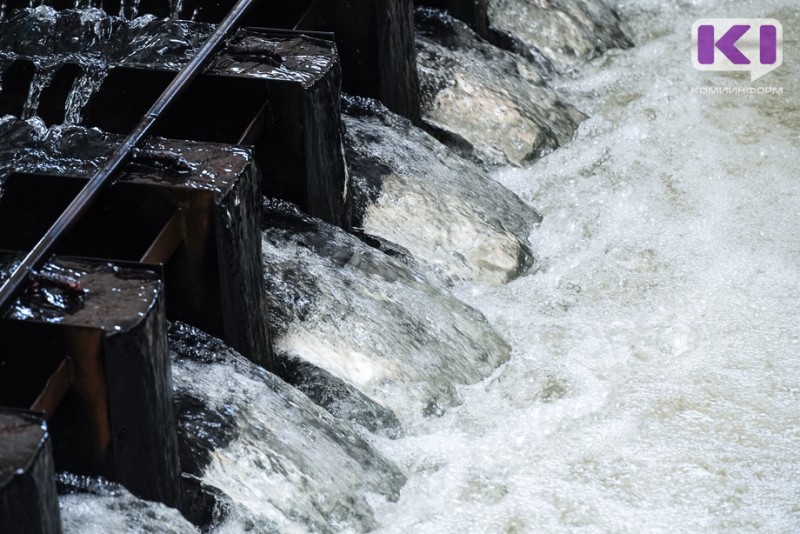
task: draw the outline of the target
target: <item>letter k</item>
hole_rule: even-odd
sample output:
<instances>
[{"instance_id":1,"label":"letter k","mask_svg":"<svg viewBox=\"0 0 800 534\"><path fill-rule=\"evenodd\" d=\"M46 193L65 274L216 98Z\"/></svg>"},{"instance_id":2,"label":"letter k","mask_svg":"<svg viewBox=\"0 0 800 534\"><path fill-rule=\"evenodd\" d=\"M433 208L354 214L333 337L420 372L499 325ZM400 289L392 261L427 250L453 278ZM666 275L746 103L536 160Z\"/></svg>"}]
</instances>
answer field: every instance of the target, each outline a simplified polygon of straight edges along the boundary
<instances>
[{"instance_id":1,"label":"letter k","mask_svg":"<svg viewBox=\"0 0 800 534\"><path fill-rule=\"evenodd\" d=\"M715 60L715 48L722 52L734 65L746 65L751 63L749 59L739 50L735 46L736 42L750 29L750 25L734 25L717 41L714 40L714 26L710 25L702 25L698 27L698 63L705 65L713 64Z\"/></svg>"}]
</instances>

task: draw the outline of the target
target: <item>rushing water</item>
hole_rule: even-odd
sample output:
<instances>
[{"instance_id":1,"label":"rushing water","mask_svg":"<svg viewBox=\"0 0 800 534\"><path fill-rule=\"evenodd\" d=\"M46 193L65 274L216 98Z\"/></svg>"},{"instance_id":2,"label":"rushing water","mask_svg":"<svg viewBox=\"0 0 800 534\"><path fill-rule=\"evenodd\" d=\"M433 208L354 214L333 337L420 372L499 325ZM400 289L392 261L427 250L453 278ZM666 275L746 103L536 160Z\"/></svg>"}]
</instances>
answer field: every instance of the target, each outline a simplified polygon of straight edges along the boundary
<instances>
[{"instance_id":1,"label":"rushing water","mask_svg":"<svg viewBox=\"0 0 800 534\"><path fill-rule=\"evenodd\" d=\"M0 82L5 72L17 62L14 78L9 80L12 87L21 83L29 86L23 109L14 112L26 119L40 114L49 121L62 120L51 116L62 104L60 95L50 95L45 107L41 98L59 76L71 76L74 80L63 105L65 124L81 124L83 109L101 88L109 72L118 67L146 70L179 70L195 55L215 27L210 24L145 15L130 20L108 14L96 8L68 9L59 12L49 6L42 6L17 10L6 20L0 19ZM206 69L205 73L296 82L309 86L336 66L336 50L329 41L301 35L288 35L261 29L241 29L227 40L226 45ZM29 83L24 77L25 64L31 64L35 72ZM47 116L39 107L50 109Z\"/></svg>"},{"instance_id":2,"label":"rushing water","mask_svg":"<svg viewBox=\"0 0 800 534\"><path fill-rule=\"evenodd\" d=\"M181 20L161 19L148 15L129 20L108 14L96 8L57 10L45 5L16 11L6 20L0 20L0 70L5 70L13 59L32 62L36 68L23 113L24 119L36 115L41 93L47 89L56 74L66 65L78 65L80 71L67 98L65 120L67 124L79 123L81 110L100 87L108 71L116 66L177 70L190 60L213 29L213 25ZM329 47L315 46L312 39L284 38L241 31L230 42L230 47L216 59L210 70L232 72L237 74L293 80L302 77L301 81L330 68L330 59L316 56L330 56Z\"/></svg>"},{"instance_id":3,"label":"rushing water","mask_svg":"<svg viewBox=\"0 0 800 534\"><path fill-rule=\"evenodd\" d=\"M800 529L800 423L798 375L800 264L797 165L800 124L799 73L791 61L757 83L784 87L783 96L693 94L692 86L747 85L745 77L695 72L689 62L691 23L699 17L753 15L776 17L784 23L787 50L796 49L799 17L792 0L626 0L618 9L637 48L629 49L615 13L598 0L493 0L491 27L505 31L536 65L493 48L454 20L430 10L418 11L420 64L427 127L447 144L486 167L512 163L488 176L409 123L368 102L348 102L344 121L360 238L303 215L280 201L265 204L263 254L279 372L294 388L251 364L212 338L178 324L171 331L185 489L198 500L183 510L197 522L223 532L378 530L386 532L690 531L721 530L788 532ZM62 511L67 532L125 530L194 531L174 510L138 500L114 485L62 476ZM101 132L4 118L0 123L5 152L54 170L91 169L99 154L70 139L107 140ZM153 34L135 48L149 58L175 44L178 58L192 46ZM102 17L90 18L90 32L103 34ZM80 82L90 94L95 77ZM39 46L52 46L43 29ZM44 29L50 13L40 8ZM156 23L143 17L132 25Z\"/></svg>"},{"instance_id":4,"label":"rushing water","mask_svg":"<svg viewBox=\"0 0 800 534\"><path fill-rule=\"evenodd\" d=\"M68 95L65 105L64 124L80 124L81 122L83 109L88 103L90 99L100 88L107 75L107 70L93 65L86 65L81 74L74 82L73 86Z\"/></svg>"},{"instance_id":5,"label":"rushing water","mask_svg":"<svg viewBox=\"0 0 800 534\"><path fill-rule=\"evenodd\" d=\"M565 71L612 48L626 48L631 44L621 27L619 18L613 7L602 1L591 0L489 0L490 27L494 31L510 35L515 51L534 59L545 58L546 64L557 71Z\"/></svg>"},{"instance_id":6,"label":"rushing water","mask_svg":"<svg viewBox=\"0 0 800 534\"><path fill-rule=\"evenodd\" d=\"M417 56L422 114L427 126L432 129L455 150L488 167L507 164L520 165L534 160L572 139L575 129L584 116L545 85L543 75L523 59L492 46L481 39L463 23L438 10L418 7L415 14Z\"/></svg>"},{"instance_id":7,"label":"rushing water","mask_svg":"<svg viewBox=\"0 0 800 534\"><path fill-rule=\"evenodd\" d=\"M557 82L559 92L592 117L580 127L577 139L526 170L501 170L495 178L536 206L545 219L531 238L542 270L503 286L463 284L458 295L484 312L515 350L511 361L487 381L461 390L466 402L411 436L382 444L388 456L399 460L410 476L399 503L385 507L380 516L384 532L607 532L738 531L795 532L800 528L800 368L797 364L800 330L796 319L800 310L800 219L797 169L800 122L800 71L791 60L756 84L784 87L784 95L692 95L691 86L748 86L748 76L700 73L690 68L690 27L699 17L764 16L783 21L787 56L797 50L799 17L795 1L628 1L621 6L637 48L611 52Z\"/></svg>"},{"instance_id":8,"label":"rushing water","mask_svg":"<svg viewBox=\"0 0 800 534\"><path fill-rule=\"evenodd\" d=\"M426 270L439 274L446 280L478 279L505 282L529 268L533 260L529 249L528 236L540 219L537 213L513 194L408 121L391 113L376 102L363 99L348 98L345 105L345 116L347 157L354 199L354 225L367 234L380 237L404 248L418 260L425 263Z\"/></svg>"},{"instance_id":9,"label":"rushing water","mask_svg":"<svg viewBox=\"0 0 800 534\"><path fill-rule=\"evenodd\" d=\"M6 20L0 21L0 70L6 70L14 60L30 61L36 68L21 115L25 119L37 116L41 97L65 65L77 65L80 70L64 103L64 124L80 124L82 110L92 97L100 88L110 68L119 64L156 66L169 69L177 69L193 55L213 27L209 25L144 16L129 21L118 17L110 16L96 8L57 10L45 5L16 11Z\"/></svg>"},{"instance_id":10,"label":"rushing water","mask_svg":"<svg viewBox=\"0 0 800 534\"><path fill-rule=\"evenodd\" d=\"M57 11L51 7L42 5L37 7L19 10L0 24L0 49L24 56L39 57L43 56L103 58L110 63L129 61L151 63L169 66L179 65L197 49L213 29L213 25L170 19L159 19L149 14L129 20L107 14L101 10L92 8Z\"/></svg>"},{"instance_id":11,"label":"rushing water","mask_svg":"<svg viewBox=\"0 0 800 534\"><path fill-rule=\"evenodd\" d=\"M61 516L64 531L85 534L107 534L113 532L157 532L165 534L191 534L199 531L190 523L176 510L159 503L146 502L133 496L122 486L99 479L94 479L63 473L58 476Z\"/></svg>"},{"instance_id":12,"label":"rushing water","mask_svg":"<svg viewBox=\"0 0 800 534\"><path fill-rule=\"evenodd\" d=\"M308 362L355 388L381 407L390 410L404 425L410 425L421 416L438 414L459 401L456 385L476 382L491 374L508 357L507 344L493 332L483 317L442 290L401 258L394 258L366 245L340 229L306 217L280 202L271 202L266 208L263 248L267 294L270 306L275 348L283 360ZM364 426L372 426L369 421L359 421Z\"/></svg>"},{"instance_id":13,"label":"rushing water","mask_svg":"<svg viewBox=\"0 0 800 534\"><path fill-rule=\"evenodd\" d=\"M0 190L3 182L8 175L14 172L45 172L70 174L90 172L97 169L110 152L109 143L111 137L97 130L73 126L55 126L48 128L37 116L24 121L10 115L0 117L0 137L4 141L0 147Z\"/></svg>"},{"instance_id":14,"label":"rushing water","mask_svg":"<svg viewBox=\"0 0 800 534\"><path fill-rule=\"evenodd\" d=\"M332 532L348 529L367 531L375 527L372 511L365 497L366 491L395 501L405 480L402 474L353 432L348 425L338 422L295 389L227 348L221 342L185 325L174 325L170 333L170 346L173 353L173 367L185 497L192 484L202 484L202 492L214 496L216 502L209 525L223 531L236 531L249 524L261 532ZM190 506L196 506L197 497L192 494Z\"/></svg>"}]
</instances>

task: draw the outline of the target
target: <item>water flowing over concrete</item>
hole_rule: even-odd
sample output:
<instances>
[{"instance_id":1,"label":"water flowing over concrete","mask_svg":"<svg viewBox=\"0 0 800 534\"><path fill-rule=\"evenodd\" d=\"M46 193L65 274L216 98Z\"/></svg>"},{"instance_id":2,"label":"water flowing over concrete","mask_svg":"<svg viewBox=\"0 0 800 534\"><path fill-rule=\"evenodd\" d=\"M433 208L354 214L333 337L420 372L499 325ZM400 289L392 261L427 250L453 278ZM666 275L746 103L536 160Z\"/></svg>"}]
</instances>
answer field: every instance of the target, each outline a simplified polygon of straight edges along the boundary
<instances>
[{"instance_id":1,"label":"water flowing over concrete","mask_svg":"<svg viewBox=\"0 0 800 534\"><path fill-rule=\"evenodd\" d=\"M212 30L212 25L143 16L130 21L119 17L111 16L97 8L56 10L46 4L17 11L7 19L0 21L0 70L4 70L15 61L30 61L35 70L20 118L27 119L37 116L40 112L42 93L52 86L59 75L70 76L68 64L79 70L66 95L63 119L64 124L79 124L82 118L82 110L101 86L110 68L115 64L148 65L169 69L176 69L189 60Z\"/></svg>"},{"instance_id":2,"label":"water flowing over concrete","mask_svg":"<svg viewBox=\"0 0 800 534\"><path fill-rule=\"evenodd\" d=\"M53 126L48 128L39 117L34 117L23 121L10 115L0 117L0 134L5 142L0 147L0 193L4 179L13 172L46 172L72 174L83 174L96 170L111 150L107 144L108 136L100 131L74 126Z\"/></svg>"},{"instance_id":3,"label":"water flowing over concrete","mask_svg":"<svg viewBox=\"0 0 800 534\"><path fill-rule=\"evenodd\" d=\"M502 42L508 45L516 52L547 66L558 72L565 72L613 48L627 48L632 45L615 10L604 0L489 0L489 19L490 31Z\"/></svg>"},{"instance_id":4,"label":"water flowing over concrete","mask_svg":"<svg viewBox=\"0 0 800 534\"><path fill-rule=\"evenodd\" d=\"M45 173L88 176L95 172L118 144L122 142L122 136L106 133L98 129L71 125L56 125L48 127L37 116L23 121L10 115L0 117L0 135L4 141L0 148L0 195L4 180L12 173ZM184 179L191 187L218 191L216 182L225 168L229 166L226 161L227 157L250 158L247 149L225 145L213 145L215 150L208 150L208 145L193 142L169 140L154 138L141 147L145 152L149 151L174 153L180 162L194 169L201 169L202 179L194 179L169 170L175 179ZM131 175L143 178L163 176L165 170L159 164L135 161L129 168Z\"/></svg>"},{"instance_id":5,"label":"water flowing over concrete","mask_svg":"<svg viewBox=\"0 0 800 534\"><path fill-rule=\"evenodd\" d=\"M417 10L417 51L425 131L366 100L346 99L344 123L356 230L350 234L276 200L266 200L261 242L278 379L199 330L175 323L171 331L186 516L213 532L482 532L797 531L800 462L797 357L800 305L800 191L797 184L800 72L790 61L758 82L782 88L781 95L697 93L692 87L747 86L746 78L691 70L689 28L697 18L736 16L743 10L784 22L786 50L797 50L800 19L794 0L626 0L614 8L602 0L490 0L490 38L518 55L481 41L468 27L436 9ZM14 169L90 173L115 138L74 126L48 126L33 114L54 66L38 62L24 120L1 117L2 159L0 179ZM196 531L177 511L137 499L117 485L61 474L62 512L67 532ZM61 19L48 7L26 10L25 32L8 31L0 37L27 54L37 45L50 54L88 59L66 114L75 122L106 67L94 53L119 37L96 9ZM129 62L185 61L204 27L143 17L125 23L138 40ZM60 26L85 28L82 42L58 41ZM15 63L10 55L0 57L0 76ZM137 0L129 0L121 10L135 11Z\"/></svg>"},{"instance_id":6,"label":"water flowing over concrete","mask_svg":"<svg viewBox=\"0 0 800 534\"><path fill-rule=\"evenodd\" d=\"M287 359L300 359L323 369L361 392L377 404L395 413L402 423L408 424L425 414L438 414L459 401L456 385L476 382L489 375L508 358L507 344L494 333L481 315L437 287L413 266L373 248L337 228L307 217L282 202L269 202L266 208L263 248L267 298L271 306L276 350Z\"/></svg>"},{"instance_id":7,"label":"water flowing over concrete","mask_svg":"<svg viewBox=\"0 0 800 534\"><path fill-rule=\"evenodd\" d=\"M362 492L369 492L395 501L405 478L346 425L339 422L314 404L304 395L239 355L218 340L186 325L175 324L170 333L182 469L184 473L184 493L191 496L187 507L195 506L198 500L213 501L209 525L224 531L252 530L258 532L334 532L346 529L365 531L375 527L372 511Z\"/></svg>"},{"instance_id":8,"label":"water flowing over concrete","mask_svg":"<svg viewBox=\"0 0 800 534\"><path fill-rule=\"evenodd\" d=\"M172 19L159 19L149 14L130 20L108 14L98 9L73 9L58 11L46 5L16 11L12 17L0 22L0 50L22 56L74 59L78 57L104 63L131 63L157 65L167 68L175 68L190 59L213 29L213 25Z\"/></svg>"},{"instance_id":9,"label":"water flowing over concrete","mask_svg":"<svg viewBox=\"0 0 800 534\"><path fill-rule=\"evenodd\" d=\"M473 164L457 156L429 135L371 100L351 98L346 102L345 115L347 157L354 200L354 225L365 232L401 246L432 271L449 281L477 279L503 283L519 275L533 264L528 238L540 219L537 213L508 190L495 182Z\"/></svg>"},{"instance_id":10,"label":"water flowing over concrete","mask_svg":"<svg viewBox=\"0 0 800 534\"><path fill-rule=\"evenodd\" d=\"M571 105L563 101L546 85L540 72L524 59L496 48L480 38L465 24L438 10L426 8L416 8L418 68L421 86L421 101L423 118L427 126L442 140L458 152L488 167L510 164L519 165L529 163L571 140L576 128L584 116Z\"/></svg>"}]
</instances>

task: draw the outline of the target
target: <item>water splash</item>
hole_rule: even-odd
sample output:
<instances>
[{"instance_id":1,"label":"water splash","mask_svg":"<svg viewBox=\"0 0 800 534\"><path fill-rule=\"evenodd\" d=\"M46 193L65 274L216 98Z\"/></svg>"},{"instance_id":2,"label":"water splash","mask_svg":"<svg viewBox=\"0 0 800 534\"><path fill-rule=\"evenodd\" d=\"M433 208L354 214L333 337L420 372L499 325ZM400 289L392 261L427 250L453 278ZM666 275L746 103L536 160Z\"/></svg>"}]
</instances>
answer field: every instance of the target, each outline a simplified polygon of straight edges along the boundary
<instances>
[{"instance_id":1,"label":"water splash","mask_svg":"<svg viewBox=\"0 0 800 534\"><path fill-rule=\"evenodd\" d=\"M53 58L57 56L65 62L72 61L83 63L98 61L110 64L126 62L177 69L190 59L214 29L213 25L172 19L158 19L151 14L129 20L109 15L99 9L93 8L72 9L57 11L47 5L33 9L23 9L16 11L12 17L0 24L0 50L31 58L42 57Z\"/></svg>"},{"instance_id":2,"label":"water splash","mask_svg":"<svg viewBox=\"0 0 800 534\"><path fill-rule=\"evenodd\" d=\"M42 93L64 65L79 65L82 74L75 80L66 100L64 121L67 125L80 123L82 110L100 87L110 68L116 64L132 63L177 70L191 58L211 29L210 25L167 20L158 20L151 16L138 18L131 21L108 15L96 8L70 9L58 12L48 5L35 8L18 10L10 19L0 23L0 49L8 57L31 62L36 69L21 115L24 119L36 115Z\"/></svg>"},{"instance_id":3,"label":"water splash","mask_svg":"<svg viewBox=\"0 0 800 534\"><path fill-rule=\"evenodd\" d=\"M195 534L199 531L192 525L176 510L159 503L145 501L132 495L121 485L109 482L103 479L78 476L62 472L58 477L60 513L65 534L106 534L112 532L158 532L166 534Z\"/></svg>"},{"instance_id":4,"label":"water splash","mask_svg":"<svg viewBox=\"0 0 800 534\"><path fill-rule=\"evenodd\" d=\"M564 72L613 48L627 48L633 45L623 30L621 22L615 11L602 0L490 0L489 5L489 18L491 30L503 36L503 40L509 43L515 51L529 57L545 57L559 72Z\"/></svg>"},{"instance_id":5,"label":"water splash","mask_svg":"<svg viewBox=\"0 0 800 534\"><path fill-rule=\"evenodd\" d=\"M132 19L136 19L139 15L139 8L142 0L122 0L120 4L120 10L118 16L123 18Z\"/></svg>"},{"instance_id":6,"label":"water splash","mask_svg":"<svg viewBox=\"0 0 800 534\"><path fill-rule=\"evenodd\" d=\"M9 20L0 23L0 52L6 56L44 66L39 69L32 85L24 118L33 116L43 89L63 65L78 65L83 73L74 83L66 105L65 123L79 123L82 109L100 87L107 73L116 66L177 71L190 61L215 27L210 24L170 19L159 19L151 14L129 20L108 15L95 8L56 11L45 5L39 8L18 10ZM214 60L207 72L298 82L308 86L336 66L336 53L330 42L303 36L277 36L255 30L240 31L229 41L229 45Z\"/></svg>"},{"instance_id":7,"label":"water splash","mask_svg":"<svg viewBox=\"0 0 800 534\"><path fill-rule=\"evenodd\" d=\"M520 166L529 163L571 140L578 125L585 117L572 106L560 100L554 91L546 86L543 76L529 63L522 58L495 48L481 39L463 23L438 10L417 7L415 19L417 31L416 47L423 119L439 138L458 152L488 167L511 164Z\"/></svg>"},{"instance_id":8,"label":"water splash","mask_svg":"<svg viewBox=\"0 0 800 534\"><path fill-rule=\"evenodd\" d=\"M0 118L0 138L4 139L0 151L0 187L6 176L13 172L48 172L70 174L83 174L93 172L108 155L114 147L108 145L109 137L100 131L71 126L55 126L48 128L38 116L24 121L8 115Z\"/></svg>"},{"instance_id":9,"label":"water splash","mask_svg":"<svg viewBox=\"0 0 800 534\"><path fill-rule=\"evenodd\" d=\"M533 261L527 238L541 219L536 212L469 162L455 155L430 136L374 101L346 97L343 121L346 127L345 141L354 197L354 224L365 232L396 244L408 251L428 269L449 281L478 279L499 283L506 282L524 272Z\"/></svg>"},{"instance_id":10,"label":"water splash","mask_svg":"<svg viewBox=\"0 0 800 534\"><path fill-rule=\"evenodd\" d=\"M693 95L695 86L749 87L748 77L698 72L691 68L689 27L700 17L728 16L746 7L759 15L784 21L786 50L800 45L800 17L794 0L768 0L755 2L630 0L624 3L638 47L624 52L613 52L552 83L559 92L592 115L580 128L576 140L526 169L503 169L493 177L541 210L544 218L534 244L543 269L502 287L467 283L455 290L461 298L480 309L515 347L511 362L485 382L462 390L465 402L408 439L381 440L384 450L408 470L409 481L398 504L385 507L380 515L381 532L755 532L795 532L800 524L798 509L800 368L797 364L800 304L800 188L797 180L800 68L786 64L760 83L786 88L782 95Z\"/></svg>"},{"instance_id":11,"label":"water splash","mask_svg":"<svg viewBox=\"0 0 800 534\"><path fill-rule=\"evenodd\" d=\"M65 106L64 124L69 125L75 125L80 123L82 118L82 111L97 91L99 91L108 73L106 69L101 68L96 65L86 65L83 70L81 75L76 79L68 95Z\"/></svg>"},{"instance_id":12,"label":"water splash","mask_svg":"<svg viewBox=\"0 0 800 534\"><path fill-rule=\"evenodd\" d=\"M181 19L182 17L181 15L183 11L183 0L170 0L170 18L175 19Z\"/></svg>"},{"instance_id":13,"label":"water splash","mask_svg":"<svg viewBox=\"0 0 800 534\"><path fill-rule=\"evenodd\" d=\"M509 357L507 345L489 327L482 316L433 284L415 268L399 258L393 258L368 246L339 229L303 215L281 201L267 203L263 244L267 298L270 305L275 347L285 360L299 359L319 367L358 390L376 403L394 412L402 423L408 427L423 414L438 414L459 401L456 385L474 383L489 375Z\"/></svg>"},{"instance_id":14,"label":"water splash","mask_svg":"<svg viewBox=\"0 0 800 534\"><path fill-rule=\"evenodd\" d=\"M4 21L0 25L0 50L26 56L29 52L44 51L43 56L47 56L53 44L56 33L55 28L59 13L49 6L38 6L40 7L16 10Z\"/></svg>"},{"instance_id":15,"label":"water splash","mask_svg":"<svg viewBox=\"0 0 800 534\"><path fill-rule=\"evenodd\" d=\"M42 93L50 84L57 71L60 66L58 62L40 60L34 62L36 70L29 87L29 92L22 109L21 118L26 119L34 117L37 113Z\"/></svg>"},{"instance_id":16,"label":"water splash","mask_svg":"<svg viewBox=\"0 0 800 534\"><path fill-rule=\"evenodd\" d=\"M394 501L406 479L346 425L334 419L289 385L235 353L221 342L185 325L177 324L170 329L170 346L173 353L173 373L180 437L184 487L192 497L186 507L196 506L197 495L203 494L215 501L209 525L220 531L253 530L259 532L339 532L345 530L366 531L375 527L372 510L362 492L369 492Z\"/></svg>"}]
</instances>

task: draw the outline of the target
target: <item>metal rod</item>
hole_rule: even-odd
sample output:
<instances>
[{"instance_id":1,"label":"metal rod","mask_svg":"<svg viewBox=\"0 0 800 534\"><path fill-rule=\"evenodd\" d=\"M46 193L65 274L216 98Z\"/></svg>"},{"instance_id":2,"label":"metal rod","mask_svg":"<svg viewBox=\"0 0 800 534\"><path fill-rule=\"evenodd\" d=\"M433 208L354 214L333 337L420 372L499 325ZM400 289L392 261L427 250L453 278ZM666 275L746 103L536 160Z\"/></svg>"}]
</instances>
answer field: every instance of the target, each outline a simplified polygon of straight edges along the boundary
<instances>
[{"instance_id":1,"label":"metal rod","mask_svg":"<svg viewBox=\"0 0 800 534\"><path fill-rule=\"evenodd\" d=\"M301 25L316 6L319 0L313 0L293 28L293 30L298 30Z\"/></svg>"},{"instance_id":2,"label":"metal rod","mask_svg":"<svg viewBox=\"0 0 800 534\"><path fill-rule=\"evenodd\" d=\"M75 198L61 215L5 281L0 289L0 310L6 309L27 281L30 271L41 267L51 256L60 238L75 225L94 203L99 196L112 182L129 158L133 149L150 131L159 117L200 73L220 49L226 36L237 27L241 20L255 0L239 0L190 62L181 70L155 103L118 148Z\"/></svg>"}]
</instances>

